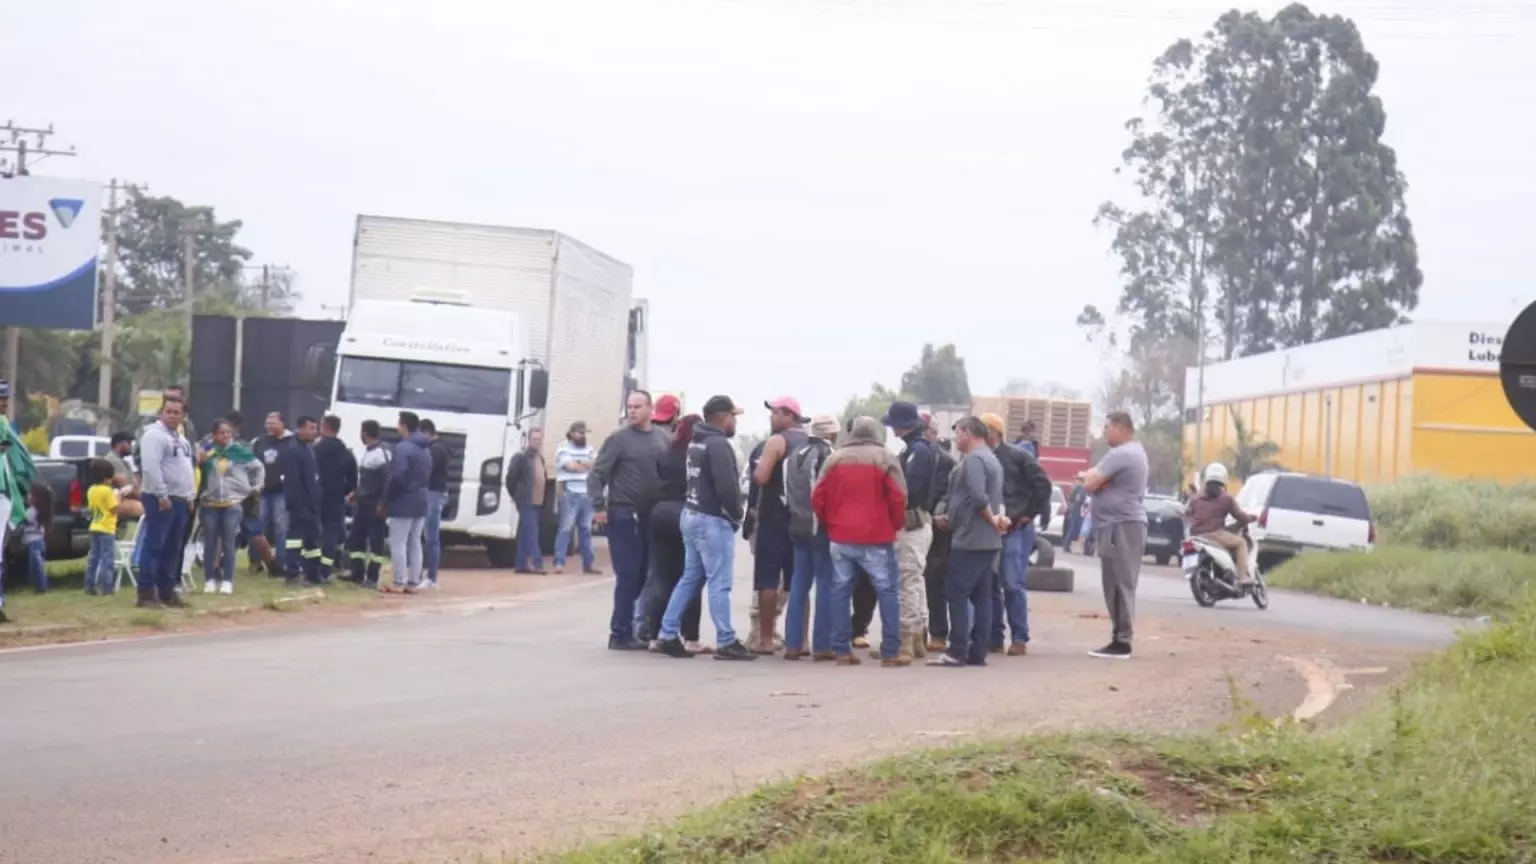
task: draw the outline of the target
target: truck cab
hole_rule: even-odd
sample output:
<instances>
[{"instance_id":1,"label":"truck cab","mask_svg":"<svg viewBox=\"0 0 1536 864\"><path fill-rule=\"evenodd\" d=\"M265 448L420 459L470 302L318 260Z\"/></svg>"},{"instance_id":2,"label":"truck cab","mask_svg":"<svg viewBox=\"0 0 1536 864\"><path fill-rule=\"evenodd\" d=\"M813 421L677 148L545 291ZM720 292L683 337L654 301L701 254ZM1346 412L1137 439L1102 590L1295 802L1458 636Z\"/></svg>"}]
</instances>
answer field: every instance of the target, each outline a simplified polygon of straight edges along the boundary
<instances>
[{"instance_id":1,"label":"truck cab","mask_svg":"<svg viewBox=\"0 0 1536 864\"><path fill-rule=\"evenodd\" d=\"M433 422L449 453L448 484L442 519L443 543L484 545L494 566L511 559L517 530L517 511L503 489L503 466L526 444L529 421L544 407L548 386L547 372L529 359L527 325L513 312L476 308L428 295L410 301L360 300L354 304L337 348L331 411L341 419L349 444L359 456L363 446L357 431L365 419L378 421L385 441L398 441L398 412L407 410Z\"/></svg>"}]
</instances>

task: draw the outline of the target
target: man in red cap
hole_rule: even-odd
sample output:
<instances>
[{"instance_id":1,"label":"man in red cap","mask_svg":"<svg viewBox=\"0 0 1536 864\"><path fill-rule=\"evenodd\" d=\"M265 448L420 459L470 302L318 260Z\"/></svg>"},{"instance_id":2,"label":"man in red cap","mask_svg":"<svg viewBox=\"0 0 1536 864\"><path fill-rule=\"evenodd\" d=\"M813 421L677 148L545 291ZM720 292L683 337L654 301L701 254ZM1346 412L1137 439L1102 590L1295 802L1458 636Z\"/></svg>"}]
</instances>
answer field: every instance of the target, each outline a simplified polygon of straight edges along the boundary
<instances>
[{"instance_id":1,"label":"man in red cap","mask_svg":"<svg viewBox=\"0 0 1536 864\"><path fill-rule=\"evenodd\" d=\"M765 402L765 406L770 412L770 435L753 470L753 482L760 487L752 542L754 557L754 586L757 597L757 615L749 646L756 654L771 654L774 650L775 625L782 595L790 587L794 558L794 546L790 531L790 514L784 488L783 464L787 454L796 452L807 444L809 436L802 427L809 422L796 398L784 396Z\"/></svg>"}]
</instances>

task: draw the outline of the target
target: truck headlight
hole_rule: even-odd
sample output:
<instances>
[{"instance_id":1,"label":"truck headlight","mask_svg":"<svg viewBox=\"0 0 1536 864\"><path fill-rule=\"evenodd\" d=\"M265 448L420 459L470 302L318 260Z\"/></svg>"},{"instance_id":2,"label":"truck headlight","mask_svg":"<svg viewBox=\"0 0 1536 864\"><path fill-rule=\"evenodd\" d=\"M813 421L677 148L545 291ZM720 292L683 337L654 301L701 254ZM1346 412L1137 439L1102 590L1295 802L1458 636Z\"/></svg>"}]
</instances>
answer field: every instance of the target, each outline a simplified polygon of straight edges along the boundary
<instances>
[{"instance_id":1,"label":"truck headlight","mask_svg":"<svg viewBox=\"0 0 1536 864\"><path fill-rule=\"evenodd\" d=\"M499 458L493 458L485 461L481 467L480 475L482 483L488 485L494 485L498 484L501 476L502 468L502 460Z\"/></svg>"},{"instance_id":2,"label":"truck headlight","mask_svg":"<svg viewBox=\"0 0 1536 864\"><path fill-rule=\"evenodd\" d=\"M495 510L499 503L499 493L495 490L487 490L481 493L481 505L484 510Z\"/></svg>"}]
</instances>

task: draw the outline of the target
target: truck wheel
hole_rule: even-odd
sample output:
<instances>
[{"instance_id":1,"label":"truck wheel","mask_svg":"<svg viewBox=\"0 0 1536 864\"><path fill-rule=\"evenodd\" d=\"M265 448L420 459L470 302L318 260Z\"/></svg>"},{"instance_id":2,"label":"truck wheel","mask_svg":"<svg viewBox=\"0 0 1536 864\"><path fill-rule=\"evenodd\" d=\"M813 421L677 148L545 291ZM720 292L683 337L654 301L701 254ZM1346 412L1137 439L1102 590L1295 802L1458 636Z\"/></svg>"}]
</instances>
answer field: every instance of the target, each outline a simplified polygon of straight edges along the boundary
<instances>
[{"instance_id":1,"label":"truck wheel","mask_svg":"<svg viewBox=\"0 0 1536 864\"><path fill-rule=\"evenodd\" d=\"M501 569L515 567L516 544L515 540L488 540L485 547L490 567Z\"/></svg>"},{"instance_id":2,"label":"truck wheel","mask_svg":"<svg viewBox=\"0 0 1536 864\"><path fill-rule=\"evenodd\" d=\"M1074 570L1068 568L1046 567L1031 567L1027 573L1027 589L1031 591L1059 592L1068 593L1073 592L1075 585Z\"/></svg>"},{"instance_id":3,"label":"truck wheel","mask_svg":"<svg viewBox=\"0 0 1536 864\"><path fill-rule=\"evenodd\" d=\"M1169 553L1157 553L1154 557L1155 563L1159 566L1168 566L1172 560L1172 555Z\"/></svg>"},{"instance_id":4,"label":"truck wheel","mask_svg":"<svg viewBox=\"0 0 1536 864\"><path fill-rule=\"evenodd\" d=\"M1037 535L1035 539L1035 547L1031 562L1031 568L1053 568L1055 559L1056 550L1053 544L1047 539Z\"/></svg>"}]
</instances>

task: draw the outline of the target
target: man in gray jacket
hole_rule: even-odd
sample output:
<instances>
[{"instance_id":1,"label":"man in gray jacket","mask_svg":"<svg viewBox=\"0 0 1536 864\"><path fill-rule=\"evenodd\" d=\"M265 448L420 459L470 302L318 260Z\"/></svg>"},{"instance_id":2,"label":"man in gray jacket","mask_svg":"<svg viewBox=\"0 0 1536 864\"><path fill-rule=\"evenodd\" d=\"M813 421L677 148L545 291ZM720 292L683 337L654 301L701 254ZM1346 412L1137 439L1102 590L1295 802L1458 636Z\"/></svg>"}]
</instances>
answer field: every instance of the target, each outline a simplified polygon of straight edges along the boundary
<instances>
[{"instance_id":1,"label":"man in gray jacket","mask_svg":"<svg viewBox=\"0 0 1536 864\"><path fill-rule=\"evenodd\" d=\"M179 607L186 605L175 591L181 575L177 572L195 493L191 442L179 432L185 419L186 405L181 399L168 395L164 401L158 421L146 427L141 438L142 501L145 513L139 542L143 545L137 603L140 608Z\"/></svg>"},{"instance_id":2,"label":"man in gray jacket","mask_svg":"<svg viewBox=\"0 0 1536 864\"><path fill-rule=\"evenodd\" d=\"M986 665L992 614L992 599L996 562L1002 546L1002 534L1012 526L1003 511L1003 470L996 456L987 445L987 426L976 416L966 416L955 425L955 446L964 456L950 476L947 495L937 520L951 528L951 543L946 586L951 628L946 653L927 662L930 666L957 667Z\"/></svg>"}]
</instances>

